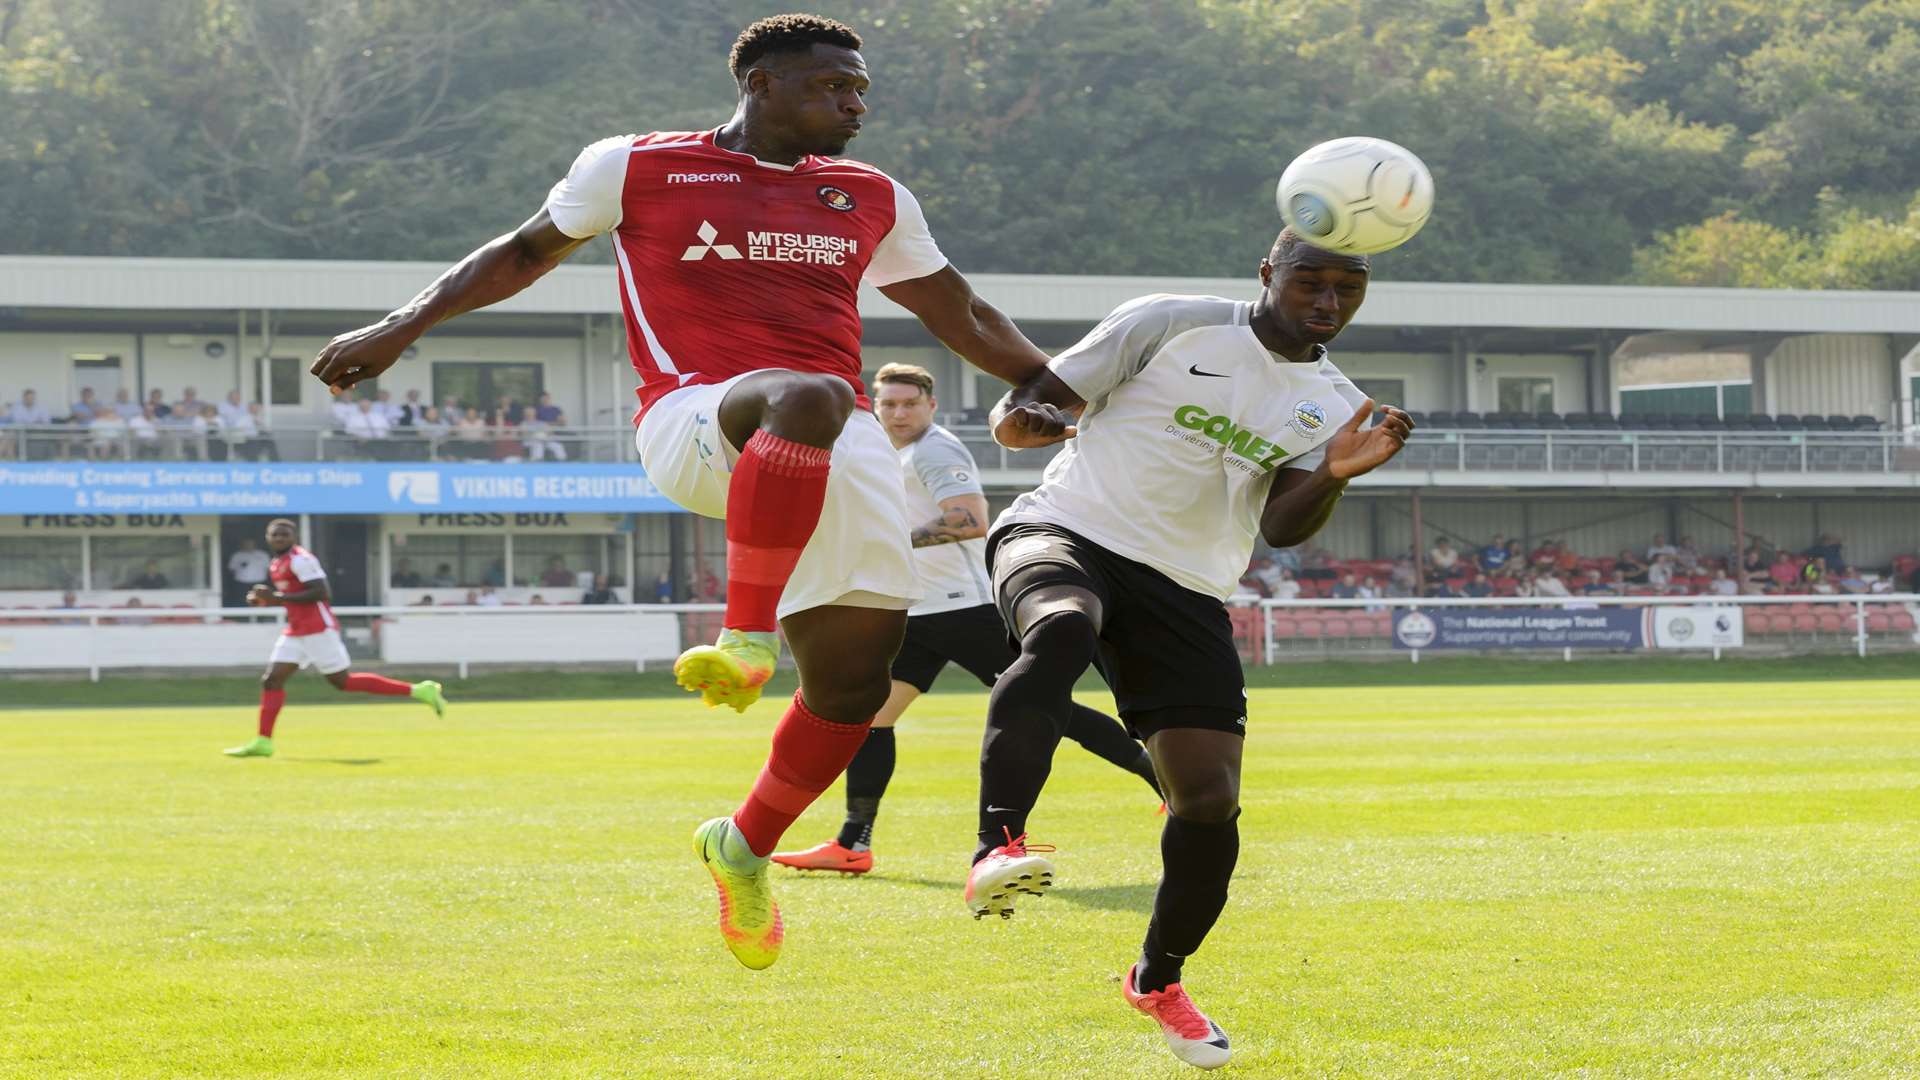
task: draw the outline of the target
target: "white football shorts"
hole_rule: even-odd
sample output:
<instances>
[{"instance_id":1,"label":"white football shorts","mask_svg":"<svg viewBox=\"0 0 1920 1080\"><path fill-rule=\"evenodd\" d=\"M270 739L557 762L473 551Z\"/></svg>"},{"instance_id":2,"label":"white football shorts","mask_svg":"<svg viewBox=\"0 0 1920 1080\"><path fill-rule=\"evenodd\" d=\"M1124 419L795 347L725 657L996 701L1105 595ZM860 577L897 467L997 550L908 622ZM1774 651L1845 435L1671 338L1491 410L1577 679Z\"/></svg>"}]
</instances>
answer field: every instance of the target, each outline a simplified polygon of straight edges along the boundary
<instances>
[{"instance_id":1,"label":"white football shorts","mask_svg":"<svg viewBox=\"0 0 1920 1080\"><path fill-rule=\"evenodd\" d=\"M906 610L922 596L922 589L912 553L903 475L897 453L877 420L869 411L855 410L832 449L827 491L820 522L805 548L779 601L778 617L830 605ZM742 375L720 383L690 385L668 393L645 412L635 437L646 476L661 492L686 509L711 518L725 519L728 488L740 451L721 434L717 414L724 397Z\"/></svg>"},{"instance_id":2,"label":"white football shorts","mask_svg":"<svg viewBox=\"0 0 1920 1080\"><path fill-rule=\"evenodd\" d=\"M269 660L269 664L292 663L305 667L310 666L323 675L344 671L350 667L350 660L343 640L338 630L327 630L320 633L295 636L282 633L277 640Z\"/></svg>"}]
</instances>

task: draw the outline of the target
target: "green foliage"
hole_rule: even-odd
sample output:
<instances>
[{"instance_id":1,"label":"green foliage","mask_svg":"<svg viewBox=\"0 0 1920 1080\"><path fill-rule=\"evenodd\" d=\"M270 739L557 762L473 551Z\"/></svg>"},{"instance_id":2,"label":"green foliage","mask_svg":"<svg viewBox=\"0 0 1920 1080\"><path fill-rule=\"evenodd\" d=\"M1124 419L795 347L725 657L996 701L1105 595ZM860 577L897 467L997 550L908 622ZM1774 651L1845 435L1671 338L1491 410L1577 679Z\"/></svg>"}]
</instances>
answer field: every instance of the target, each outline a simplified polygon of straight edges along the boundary
<instances>
[{"instance_id":1,"label":"green foliage","mask_svg":"<svg viewBox=\"0 0 1920 1080\"><path fill-rule=\"evenodd\" d=\"M1383 277L1448 280L1796 282L1816 287L1912 282L1910 198L1920 156L1920 0L1409 0L1389 5L1327 0L866 0L838 14L863 29L874 80L872 124L853 150L914 187L947 251L968 271L1246 275L1277 225L1270 186L1291 155L1324 138L1367 132L1407 143L1430 163L1439 189L1435 216L1422 238L1378 262ZM774 7L744 0L172 0L0 0L0 250L23 252L450 259L526 218L581 145L613 133L712 127L733 110L724 51L741 25Z\"/></svg>"}]
</instances>

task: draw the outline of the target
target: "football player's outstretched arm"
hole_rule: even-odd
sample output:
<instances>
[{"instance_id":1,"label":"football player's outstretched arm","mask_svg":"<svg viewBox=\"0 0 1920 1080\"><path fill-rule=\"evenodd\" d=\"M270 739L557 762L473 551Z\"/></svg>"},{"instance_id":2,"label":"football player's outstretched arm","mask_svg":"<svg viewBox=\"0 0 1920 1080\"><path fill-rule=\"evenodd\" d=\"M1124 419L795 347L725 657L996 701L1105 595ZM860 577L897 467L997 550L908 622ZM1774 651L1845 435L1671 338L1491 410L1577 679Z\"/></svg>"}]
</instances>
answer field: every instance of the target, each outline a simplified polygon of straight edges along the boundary
<instances>
[{"instance_id":1,"label":"football player's outstretched arm","mask_svg":"<svg viewBox=\"0 0 1920 1080\"><path fill-rule=\"evenodd\" d=\"M883 294L916 316L938 340L976 367L1012 385L1021 385L1045 368L1050 358L1026 338L1010 319L974 292L969 282L950 264L932 274L879 287Z\"/></svg>"},{"instance_id":2,"label":"football player's outstretched arm","mask_svg":"<svg viewBox=\"0 0 1920 1080\"><path fill-rule=\"evenodd\" d=\"M989 516L987 500L983 494L959 494L939 501L940 515L916 528L911 532L911 545L916 548L946 544L986 537Z\"/></svg>"},{"instance_id":3,"label":"football player's outstretched arm","mask_svg":"<svg viewBox=\"0 0 1920 1080\"><path fill-rule=\"evenodd\" d=\"M499 236L451 267L413 299L378 322L335 337L320 351L309 372L338 392L384 372L396 362L403 351L435 325L461 314L499 302L524 290L592 238L569 237L554 224L544 208L515 231Z\"/></svg>"},{"instance_id":4,"label":"football player's outstretched arm","mask_svg":"<svg viewBox=\"0 0 1920 1080\"><path fill-rule=\"evenodd\" d=\"M995 441L1013 450L1046 446L1077 435L1076 418L1086 402L1069 385L1050 370L1042 369L1033 377L1007 393L992 409L989 419Z\"/></svg>"},{"instance_id":5,"label":"football player's outstretched arm","mask_svg":"<svg viewBox=\"0 0 1920 1080\"><path fill-rule=\"evenodd\" d=\"M1315 469L1280 469L1275 477L1259 523L1263 538L1271 547L1291 547L1307 541L1325 525L1351 478L1368 472L1396 456L1415 427L1409 414L1390 406L1382 407L1383 417L1373 428L1361 429L1376 405L1368 398L1324 446L1324 458Z\"/></svg>"}]
</instances>

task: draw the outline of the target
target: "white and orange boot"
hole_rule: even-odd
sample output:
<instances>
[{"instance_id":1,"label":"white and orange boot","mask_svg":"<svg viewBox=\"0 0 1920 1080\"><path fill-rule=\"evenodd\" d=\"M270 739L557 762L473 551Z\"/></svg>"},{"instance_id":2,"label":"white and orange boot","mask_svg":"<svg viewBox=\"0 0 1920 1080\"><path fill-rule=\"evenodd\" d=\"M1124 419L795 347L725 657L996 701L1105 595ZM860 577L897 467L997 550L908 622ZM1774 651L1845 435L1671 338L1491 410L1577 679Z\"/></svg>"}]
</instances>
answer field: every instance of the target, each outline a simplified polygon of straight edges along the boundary
<instances>
[{"instance_id":1,"label":"white and orange boot","mask_svg":"<svg viewBox=\"0 0 1920 1080\"><path fill-rule=\"evenodd\" d=\"M1122 984L1124 997L1130 1005L1156 1022L1173 1054L1183 1062L1204 1069L1216 1069L1228 1064L1232 1056L1228 1038L1220 1027L1199 1010L1180 983L1173 983L1158 991L1142 993L1136 989L1137 963L1126 971Z\"/></svg>"},{"instance_id":2,"label":"white and orange boot","mask_svg":"<svg viewBox=\"0 0 1920 1080\"><path fill-rule=\"evenodd\" d=\"M1049 845L1027 845L1025 833L1016 838L1008 833L1007 843L994 848L973 866L965 887L964 900L977 920L994 913L1003 919L1010 919L1014 912L1015 897L1021 893L1039 898L1052 886L1055 871L1052 862L1038 853L1052 853L1056 849Z\"/></svg>"},{"instance_id":3,"label":"white and orange boot","mask_svg":"<svg viewBox=\"0 0 1920 1080\"><path fill-rule=\"evenodd\" d=\"M843 846L835 839L801 851L777 852L770 857L773 863L805 871L832 871L850 875L865 874L873 869L874 858L871 849L856 851Z\"/></svg>"}]
</instances>

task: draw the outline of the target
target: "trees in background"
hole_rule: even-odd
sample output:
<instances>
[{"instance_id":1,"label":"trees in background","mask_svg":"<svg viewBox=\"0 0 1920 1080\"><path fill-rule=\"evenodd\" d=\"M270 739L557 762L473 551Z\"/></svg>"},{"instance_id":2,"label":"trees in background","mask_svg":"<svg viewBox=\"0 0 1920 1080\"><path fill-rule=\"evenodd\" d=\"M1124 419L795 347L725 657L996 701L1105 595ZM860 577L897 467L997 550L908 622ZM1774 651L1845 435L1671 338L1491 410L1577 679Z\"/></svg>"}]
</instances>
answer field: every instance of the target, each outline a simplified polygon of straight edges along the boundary
<instances>
[{"instance_id":1,"label":"trees in background","mask_svg":"<svg viewBox=\"0 0 1920 1080\"><path fill-rule=\"evenodd\" d=\"M1368 132L1408 144L1434 168L1440 201L1424 235L1376 263L1381 277L1440 280L1625 281L1844 288L1920 288L1920 79L1920 0L1406 0L1393 4L1324 0L863 0L836 13L862 29L875 78L872 121L853 153L888 169L918 192L943 246L968 271L1248 275L1276 224L1271 185L1292 154L1325 137ZM621 131L712 127L729 115L728 43L766 4L711 0L0 0L0 251L447 260L527 217L582 144Z\"/></svg>"}]
</instances>

